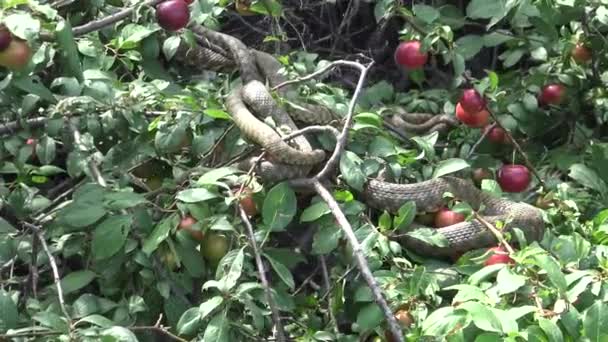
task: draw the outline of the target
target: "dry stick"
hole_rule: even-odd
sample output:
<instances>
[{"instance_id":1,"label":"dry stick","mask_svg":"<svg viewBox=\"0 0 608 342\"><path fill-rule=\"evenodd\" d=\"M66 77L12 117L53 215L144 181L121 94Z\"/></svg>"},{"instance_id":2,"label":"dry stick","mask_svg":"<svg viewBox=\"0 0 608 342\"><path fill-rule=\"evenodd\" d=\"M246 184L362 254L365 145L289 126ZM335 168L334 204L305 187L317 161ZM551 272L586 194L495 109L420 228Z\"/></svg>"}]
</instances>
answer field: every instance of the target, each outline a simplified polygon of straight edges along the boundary
<instances>
[{"instance_id":1,"label":"dry stick","mask_svg":"<svg viewBox=\"0 0 608 342\"><path fill-rule=\"evenodd\" d=\"M533 166L528 157L519 144L513 137L510 131L501 124L498 120L495 114L487 108L487 110L493 119L496 125L503 130L510 141L514 146L518 153L524 158L524 162L526 165L532 172L542 186L546 186L543 180L540 176L535 167Z\"/></svg>"},{"instance_id":2,"label":"dry stick","mask_svg":"<svg viewBox=\"0 0 608 342\"><path fill-rule=\"evenodd\" d=\"M506 240L501 232L489 222L476 212L474 210L473 214L476 219L483 224L486 228L492 232L502 245L506 248L510 255L511 254L515 252L514 250Z\"/></svg>"},{"instance_id":3,"label":"dry stick","mask_svg":"<svg viewBox=\"0 0 608 342\"><path fill-rule=\"evenodd\" d=\"M250 241L261 282L264 289L264 293L272 314L273 320L276 326L277 334L277 340L280 342L286 341L285 332L284 332L280 317L279 312L272 298L270 286L265 274L265 268L255 240L253 228L240 202L238 205L240 216L244 223L247 230L248 237Z\"/></svg>"},{"instance_id":4,"label":"dry stick","mask_svg":"<svg viewBox=\"0 0 608 342\"><path fill-rule=\"evenodd\" d=\"M325 289L327 295L329 292L331 287L329 279L329 274L326 263L324 255L320 255L320 260ZM333 326L334 333L339 336L339 331L337 322L332 309L332 302L331 297L327 304L328 315Z\"/></svg>"},{"instance_id":5,"label":"dry stick","mask_svg":"<svg viewBox=\"0 0 608 342\"><path fill-rule=\"evenodd\" d=\"M100 29L125 19L130 16L139 5L123 9L113 14L98 20L92 21L80 26L75 27L72 31L74 36L78 36L86 34ZM166 0L151 0L143 3L142 6L153 6Z\"/></svg>"},{"instance_id":6,"label":"dry stick","mask_svg":"<svg viewBox=\"0 0 608 342\"><path fill-rule=\"evenodd\" d=\"M373 296L375 301L381 308L388 322L389 328L396 341L402 342L404 341L402 336L401 329L394 316L393 313L384 297L382 292L368 265L363 253L361 246L358 241L349 222L336 201L331 194L317 179L313 179L312 183L314 188L323 200L327 203L330 210L345 234L349 242L353 249L353 254L357 262L359 270L371 290Z\"/></svg>"},{"instance_id":7,"label":"dry stick","mask_svg":"<svg viewBox=\"0 0 608 342\"><path fill-rule=\"evenodd\" d=\"M73 328L73 324L69 313L66 306L60 277L59 272L56 261L49 248L42 233L37 225L26 222L22 223L27 227L32 229L40 242L40 243L48 258L51 266L54 282L57 288L57 294L60 307L64 315L68 322L68 327L70 334Z\"/></svg>"}]
</instances>

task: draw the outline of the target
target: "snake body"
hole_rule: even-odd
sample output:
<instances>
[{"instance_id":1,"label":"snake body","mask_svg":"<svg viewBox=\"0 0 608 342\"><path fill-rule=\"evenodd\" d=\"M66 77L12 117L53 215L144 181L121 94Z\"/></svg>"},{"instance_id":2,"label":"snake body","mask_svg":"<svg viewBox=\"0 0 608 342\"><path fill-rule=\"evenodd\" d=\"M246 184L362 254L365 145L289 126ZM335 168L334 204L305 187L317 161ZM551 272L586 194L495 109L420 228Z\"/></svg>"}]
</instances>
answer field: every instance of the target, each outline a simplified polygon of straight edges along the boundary
<instances>
[{"instance_id":1,"label":"snake body","mask_svg":"<svg viewBox=\"0 0 608 342\"><path fill-rule=\"evenodd\" d=\"M267 158L256 165L254 157L238 163L238 167L244 170L254 167L256 172L263 180L276 181L305 176L317 165L325 159L325 151L312 148L305 136L299 136L290 143L283 142L280 134L262 120L272 118L276 124L294 131L298 129L292 117L301 122L324 124L336 118L326 107L307 104L290 107L289 113L277 104L261 80L266 80L273 86L286 81L286 77L280 74L281 64L272 56L263 52L249 49L239 40L231 36L195 25L190 27L195 34L197 45L191 46L184 42L179 46L176 58L184 64L198 68L217 71L239 70L243 85L232 90L226 100L225 104L235 123L246 138L265 149ZM501 221L506 224L507 230L515 226L523 231L528 241L540 240L544 231L544 224L540 210L525 203L518 203L492 196L477 189L471 181L448 176L412 184L398 184L371 179L367 181L360 195L370 207L396 213L405 202L414 201L418 210L432 212L443 206L445 192L450 192L459 200L467 202L477 211L483 205L483 216L491 225ZM437 233L443 236L448 243L441 247L410 235L406 235L400 240L405 247L420 255L440 257L454 255L474 249L497 245L496 236L477 220L472 220L437 229ZM389 117L389 121L395 126L417 133L445 130L458 123L449 115L411 114L398 112ZM280 95L285 96L285 90L279 90Z\"/></svg>"}]
</instances>

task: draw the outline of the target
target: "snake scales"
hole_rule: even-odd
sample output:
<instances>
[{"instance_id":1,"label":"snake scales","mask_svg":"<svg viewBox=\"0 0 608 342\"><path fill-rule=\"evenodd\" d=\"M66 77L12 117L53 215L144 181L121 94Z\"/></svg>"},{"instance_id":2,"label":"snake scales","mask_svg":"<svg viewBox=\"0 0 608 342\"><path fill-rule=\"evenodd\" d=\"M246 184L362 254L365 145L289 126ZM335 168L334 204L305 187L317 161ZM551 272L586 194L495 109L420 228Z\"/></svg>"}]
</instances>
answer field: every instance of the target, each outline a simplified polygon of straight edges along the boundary
<instances>
[{"instance_id":1,"label":"snake scales","mask_svg":"<svg viewBox=\"0 0 608 342\"><path fill-rule=\"evenodd\" d=\"M225 101L227 109L244 136L265 149L267 158L256 166L255 172L265 180L278 181L307 175L315 165L322 163L326 156L323 150L313 148L304 136L297 137L289 144L281 139L281 135L263 121L270 116L277 125L286 127L293 131L299 130L293 119L307 123L326 124L337 118L326 107L307 104L289 106L289 113L275 102L262 80L267 80L270 85L278 85L287 79L278 72L282 65L272 56L263 52L249 49L239 40L231 36L196 25L190 27L197 42L193 47L182 41L175 58L185 65L202 70L225 71L238 70L243 84L230 92ZM443 193L450 192L460 200L466 201L477 211L483 203L483 215L488 222L495 224L498 220L507 224L506 228L517 227L523 231L528 241L541 240L544 230L544 225L540 210L525 203L518 203L494 197L479 190L468 180L446 176L441 178L412 184L397 184L372 179L367 181L361 194L365 202L374 208L395 213L406 201L414 201L418 209L426 212L435 211L443 205ZM406 248L420 255L436 257L452 256L474 249L497 245L496 237L476 219L441 228L436 231L448 240L447 246L440 247L408 235L399 239ZM444 130L456 124L453 118L447 115L409 114L398 113L389 118L392 124L415 133ZM246 171L255 164L255 157L239 163L238 167ZM286 90L279 90L280 96L286 96Z\"/></svg>"}]
</instances>

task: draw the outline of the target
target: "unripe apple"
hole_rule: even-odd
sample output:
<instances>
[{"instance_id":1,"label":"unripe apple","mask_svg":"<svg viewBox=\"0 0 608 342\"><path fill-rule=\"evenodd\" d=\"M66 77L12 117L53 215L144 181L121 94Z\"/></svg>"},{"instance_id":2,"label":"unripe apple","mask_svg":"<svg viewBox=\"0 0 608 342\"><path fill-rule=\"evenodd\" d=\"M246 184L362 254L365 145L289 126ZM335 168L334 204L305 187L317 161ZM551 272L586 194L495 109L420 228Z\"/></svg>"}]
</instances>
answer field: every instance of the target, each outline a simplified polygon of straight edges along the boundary
<instances>
[{"instance_id":1,"label":"unripe apple","mask_svg":"<svg viewBox=\"0 0 608 342\"><path fill-rule=\"evenodd\" d=\"M31 50L29 46L25 41L14 39L12 39L8 47L3 50L0 54L0 65L8 68L14 70L19 70L26 66L30 60L31 54Z\"/></svg>"},{"instance_id":2,"label":"unripe apple","mask_svg":"<svg viewBox=\"0 0 608 342\"><path fill-rule=\"evenodd\" d=\"M563 101L566 89L563 85L559 84L550 84L543 87L538 101L542 104L551 104L558 105Z\"/></svg>"},{"instance_id":3,"label":"unripe apple","mask_svg":"<svg viewBox=\"0 0 608 342\"><path fill-rule=\"evenodd\" d=\"M403 66L409 69L418 69L422 67L427 62L428 58L428 53L421 52L421 45L420 41L412 40L413 41L401 42L397 48L394 56L396 64Z\"/></svg>"},{"instance_id":4,"label":"unripe apple","mask_svg":"<svg viewBox=\"0 0 608 342\"><path fill-rule=\"evenodd\" d=\"M483 265L488 266L496 264L507 264L509 263L513 265L514 261L505 250L502 246L497 246L499 247L490 248L489 250L491 253L488 259L487 259Z\"/></svg>"},{"instance_id":5,"label":"unripe apple","mask_svg":"<svg viewBox=\"0 0 608 342\"><path fill-rule=\"evenodd\" d=\"M479 93L475 89L471 88L463 91L462 97L459 102L463 109L468 112L473 113L480 112L485 106L485 101Z\"/></svg>"},{"instance_id":6,"label":"unripe apple","mask_svg":"<svg viewBox=\"0 0 608 342\"><path fill-rule=\"evenodd\" d=\"M444 227L456 224L464 221L466 217L462 214L453 211L447 208L443 208L438 211L435 217L435 227L438 228Z\"/></svg>"},{"instance_id":7,"label":"unripe apple","mask_svg":"<svg viewBox=\"0 0 608 342\"><path fill-rule=\"evenodd\" d=\"M188 4L183 0L171 0L160 3L156 8L157 21L163 29L171 31L176 31L186 27L190 19L190 14Z\"/></svg>"},{"instance_id":8,"label":"unripe apple","mask_svg":"<svg viewBox=\"0 0 608 342\"><path fill-rule=\"evenodd\" d=\"M218 232L214 231L208 231L200 245L200 250L203 257L209 261L213 265L217 265L222 258L228 253L229 247L230 242L226 236Z\"/></svg>"},{"instance_id":9,"label":"unripe apple","mask_svg":"<svg viewBox=\"0 0 608 342\"><path fill-rule=\"evenodd\" d=\"M575 47L573 49L571 55L572 53L572 58L578 63L583 64L591 60L592 56L591 55L591 50L585 46L581 43L577 43Z\"/></svg>"},{"instance_id":10,"label":"unripe apple","mask_svg":"<svg viewBox=\"0 0 608 342\"><path fill-rule=\"evenodd\" d=\"M460 103L456 104L456 117L464 124L470 127L475 128L479 128L487 125L489 118L489 112L485 109L478 112L468 112L462 107Z\"/></svg>"},{"instance_id":11,"label":"unripe apple","mask_svg":"<svg viewBox=\"0 0 608 342\"><path fill-rule=\"evenodd\" d=\"M498 178L497 180L503 191L515 193L524 191L529 185L531 181L531 177L530 172L527 167L523 165L514 164L512 165L503 165L499 170L497 174Z\"/></svg>"}]
</instances>

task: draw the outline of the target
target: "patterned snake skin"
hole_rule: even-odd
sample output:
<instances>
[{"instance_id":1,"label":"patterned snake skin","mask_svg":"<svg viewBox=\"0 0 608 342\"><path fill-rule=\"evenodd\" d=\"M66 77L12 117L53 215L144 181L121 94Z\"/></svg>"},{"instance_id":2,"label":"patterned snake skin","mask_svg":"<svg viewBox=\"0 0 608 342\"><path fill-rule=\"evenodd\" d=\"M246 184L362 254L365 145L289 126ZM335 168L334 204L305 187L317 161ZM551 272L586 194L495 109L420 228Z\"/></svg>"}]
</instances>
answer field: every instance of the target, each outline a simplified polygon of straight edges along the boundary
<instances>
[{"instance_id":1,"label":"patterned snake skin","mask_svg":"<svg viewBox=\"0 0 608 342\"><path fill-rule=\"evenodd\" d=\"M232 90L225 102L228 111L245 137L265 149L267 158L254 169L265 181L276 181L305 176L318 164L325 160L325 151L314 150L304 136L296 137L290 144L283 141L280 134L263 121L270 116L279 127L285 127L292 131L299 130L292 118L300 122L325 124L337 118L326 107L307 104L289 107L289 113L277 104L262 81L267 80L272 87L287 80L278 71L282 66L273 56L257 50L250 50L238 39L194 24L191 28L195 36L197 45L191 46L182 41L175 58L185 65L202 70L226 71L239 70L243 85ZM507 228L517 227L524 232L528 241L540 240L544 232L544 224L540 210L525 203L518 203L494 197L479 190L470 181L448 176L412 184L398 184L369 179L361 195L366 203L374 208L395 213L406 201L415 201L418 210L428 212L435 211L443 205L445 192L451 192L460 200L467 202L477 211L482 203L484 219L493 224L499 221L505 223ZM400 238L405 247L417 254L435 257L451 256L474 249L497 245L496 237L476 219L435 230L447 239L449 245L440 247L410 236ZM443 130L455 125L454 118L446 115L440 115L396 113L389 122L415 133ZM237 164L240 169L247 170L254 165L255 157ZM286 96L285 90L279 90L280 96Z\"/></svg>"}]
</instances>

